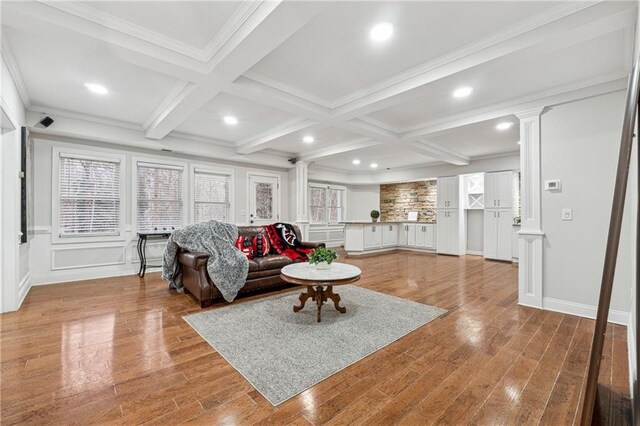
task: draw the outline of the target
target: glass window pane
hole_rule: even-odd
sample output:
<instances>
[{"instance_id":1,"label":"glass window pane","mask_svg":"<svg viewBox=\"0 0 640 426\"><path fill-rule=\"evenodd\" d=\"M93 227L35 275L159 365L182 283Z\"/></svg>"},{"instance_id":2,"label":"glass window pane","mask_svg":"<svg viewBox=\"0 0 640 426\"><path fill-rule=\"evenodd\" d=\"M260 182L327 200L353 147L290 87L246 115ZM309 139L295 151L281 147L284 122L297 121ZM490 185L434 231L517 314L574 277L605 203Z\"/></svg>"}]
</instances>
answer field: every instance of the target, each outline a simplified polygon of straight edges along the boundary
<instances>
[{"instance_id":1,"label":"glass window pane","mask_svg":"<svg viewBox=\"0 0 640 426\"><path fill-rule=\"evenodd\" d=\"M257 219L273 219L273 184L260 182L255 184L256 210L256 215Z\"/></svg>"}]
</instances>

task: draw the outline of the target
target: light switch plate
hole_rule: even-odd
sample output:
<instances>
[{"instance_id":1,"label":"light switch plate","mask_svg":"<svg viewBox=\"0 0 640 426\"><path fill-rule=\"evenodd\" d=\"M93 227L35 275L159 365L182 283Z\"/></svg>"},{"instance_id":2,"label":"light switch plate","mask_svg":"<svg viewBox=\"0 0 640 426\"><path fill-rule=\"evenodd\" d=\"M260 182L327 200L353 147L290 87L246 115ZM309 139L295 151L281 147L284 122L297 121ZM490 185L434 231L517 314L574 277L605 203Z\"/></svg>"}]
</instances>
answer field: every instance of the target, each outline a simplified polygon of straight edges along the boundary
<instances>
[{"instance_id":1,"label":"light switch plate","mask_svg":"<svg viewBox=\"0 0 640 426\"><path fill-rule=\"evenodd\" d=\"M570 208L563 208L562 211L562 220L565 221L571 221L572 219L572 209Z\"/></svg>"},{"instance_id":2,"label":"light switch plate","mask_svg":"<svg viewBox=\"0 0 640 426\"><path fill-rule=\"evenodd\" d=\"M560 192L561 190L561 180L557 179L553 180L548 180L544 181L544 187L546 191L556 192Z\"/></svg>"}]
</instances>

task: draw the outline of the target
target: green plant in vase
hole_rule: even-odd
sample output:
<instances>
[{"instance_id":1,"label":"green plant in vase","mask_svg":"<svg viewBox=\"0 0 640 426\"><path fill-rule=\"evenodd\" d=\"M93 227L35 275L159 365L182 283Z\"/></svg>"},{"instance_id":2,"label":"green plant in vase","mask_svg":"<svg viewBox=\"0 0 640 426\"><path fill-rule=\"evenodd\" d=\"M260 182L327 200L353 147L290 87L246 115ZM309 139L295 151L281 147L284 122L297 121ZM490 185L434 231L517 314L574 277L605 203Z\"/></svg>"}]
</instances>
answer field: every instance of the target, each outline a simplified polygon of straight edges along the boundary
<instances>
[{"instance_id":1,"label":"green plant in vase","mask_svg":"<svg viewBox=\"0 0 640 426\"><path fill-rule=\"evenodd\" d=\"M318 247L311 252L308 256L308 260L311 265L315 265L317 269L329 269L332 262L338 258L338 254L331 250L327 249L323 247Z\"/></svg>"},{"instance_id":2,"label":"green plant in vase","mask_svg":"<svg viewBox=\"0 0 640 426\"><path fill-rule=\"evenodd\" d=\"M380 212L377 210L372 210L370 214L371 217L373 222L377 222L379 217L380 217Z\"/></svg>"}]
</instances>

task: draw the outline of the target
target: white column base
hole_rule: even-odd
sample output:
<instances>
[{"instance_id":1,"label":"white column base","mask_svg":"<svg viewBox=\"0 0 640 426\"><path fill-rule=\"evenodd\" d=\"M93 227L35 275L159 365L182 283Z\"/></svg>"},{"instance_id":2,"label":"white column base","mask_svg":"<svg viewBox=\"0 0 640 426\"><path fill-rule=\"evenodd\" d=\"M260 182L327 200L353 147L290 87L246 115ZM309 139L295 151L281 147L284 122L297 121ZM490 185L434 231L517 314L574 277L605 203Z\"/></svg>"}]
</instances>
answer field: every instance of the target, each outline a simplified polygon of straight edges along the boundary
<instances>
[{"instance_id":1,"label":"white column base","mask_svg":"<svg viewBox=\"0 0 640 426\"><path fill-rule=\"evenodd\" d=\"M309 221L299 220L298 220L294 223L297 225L300 230L302 236L302 240L304 241L308 241L309 237Z\"/></svg>"},{"instance_id":2,"label":"white column base","mask_svg":"<svg viewBox=\"0 0 640 426\"><path fill-rule=\"evenodd\" d=\"M544 233L537 231L524 231L520 230L518 234L519 248L519 291L518 304L543 309L543 251Z\"/></svg>"}]
</instances>

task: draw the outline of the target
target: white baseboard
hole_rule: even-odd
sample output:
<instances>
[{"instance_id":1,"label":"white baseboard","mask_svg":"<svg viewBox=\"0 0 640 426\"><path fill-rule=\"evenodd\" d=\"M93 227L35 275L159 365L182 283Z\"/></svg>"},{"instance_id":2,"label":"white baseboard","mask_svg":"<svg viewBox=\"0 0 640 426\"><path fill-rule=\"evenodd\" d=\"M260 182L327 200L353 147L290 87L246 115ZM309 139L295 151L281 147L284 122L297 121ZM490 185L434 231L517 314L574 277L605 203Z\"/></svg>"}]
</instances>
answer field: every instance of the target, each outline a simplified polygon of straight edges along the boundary
<instances>
[{"instance_id":1,"label":"white baseboard","mask_svg":"<svg viewBox=\"0 0 640 426\"><path fill-rule=\"evenodd\" d=\"M467 250L466 253L467 255L482 256L484 255L483 251Z\"/></svg>"},{"instance_id":2,"label":"white baseboard","mask_svg":"<svg viewBox=\"0 0 640 426\"><path fill-rule=\"evenodd\" d=\"M37 286L43 285L58 284L70 282L115 277L124 276L137 275L137 269L134 271L119 271L115 272L89 271L91 272L83 271L75 271L71 270L67 273L51 275L45 275L33 276L32 285ZM159 272L162 268L147 268L145 273Z\"/></svg>"},{"instance_id":3,"label":"white baseboard","mask_svg":"<svg viewBox=\"0 0 640 426\"><path fill-rule=\"evenodd\" d=\"M25 276L20 282L18 288L18 302L16 308L17 311L21 306L23 302L30 290L32 285L31 274L29 271Z\"/></svg>"},{"instance_id":4,"label":"white baseboard","mask_svg":"<svg viewBox=\"0 0 640 426\"><path fill-rule=\"evenodd\" d=\"M597 312L597 307L589 305L545 297L543 299L543 309L579 316L592 319L595 319ZM612 323L628 326L630 324L631 314L628 312L610 309L608 321Z\"/></svg>"},{"instance_id":5,"label":"white baseboard","mask_svg":"<svg viewBox=\"0 0 640 426\"><path fill-rule=\"evenodd\" d=\"M634 379L637 380L637 355L636 350L635 331L634 329L635 325L630 317L629 325L627 327L627 335L628 355L629 377L630 394L632 399L632 407L633 405L633 399L639 395L635 395L634 384Z\"/></svg>"}]
</instances>

